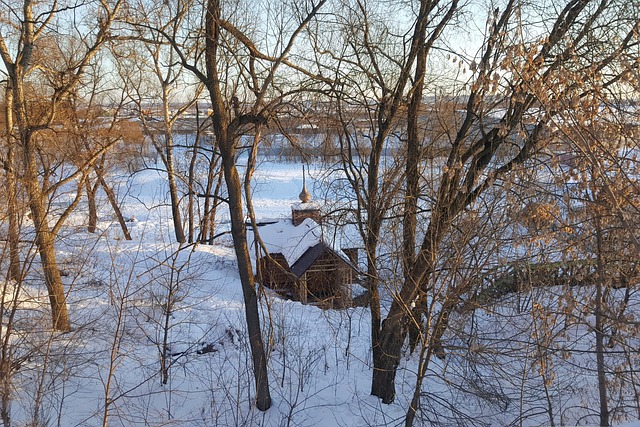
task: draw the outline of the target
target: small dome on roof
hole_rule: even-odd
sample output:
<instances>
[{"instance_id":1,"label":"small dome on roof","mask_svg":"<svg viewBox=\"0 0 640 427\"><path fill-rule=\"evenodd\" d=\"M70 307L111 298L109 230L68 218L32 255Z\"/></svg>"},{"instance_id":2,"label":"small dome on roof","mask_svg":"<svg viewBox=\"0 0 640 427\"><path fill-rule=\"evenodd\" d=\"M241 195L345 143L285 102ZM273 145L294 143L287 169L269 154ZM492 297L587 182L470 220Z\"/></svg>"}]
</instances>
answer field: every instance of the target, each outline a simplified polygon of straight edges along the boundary
<instances>
[{"instance_id":1,"label":"small dome on roof","mask_svg":"<svg viewBox=\"0 0 640 427\"><path fill-rule=\"evenodd\" d=\"M303 184L303 188L301 192L299 194L299 199L300 199L302 203L307 203L311 200L311 196L309 192L307 191L306 187L307 186Z\"/></svg>"}]
</instances>

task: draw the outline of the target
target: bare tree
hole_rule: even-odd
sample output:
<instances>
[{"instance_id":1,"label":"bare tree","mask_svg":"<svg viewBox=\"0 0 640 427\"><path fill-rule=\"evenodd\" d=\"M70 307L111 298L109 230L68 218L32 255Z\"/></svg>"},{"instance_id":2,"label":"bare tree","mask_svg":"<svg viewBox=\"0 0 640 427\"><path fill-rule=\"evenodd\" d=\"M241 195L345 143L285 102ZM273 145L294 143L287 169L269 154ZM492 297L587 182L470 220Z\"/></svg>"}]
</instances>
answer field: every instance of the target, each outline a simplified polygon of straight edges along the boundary
<instances>
[{"instance_id":1,"label":"bare tree","mask_svg":"<svg viewBox=\"0 0 640 427\"><path fill-rule=\"evenodd\" d=\"M182 197L179 193L179 181L187 181L186 177L178 173L175 157L175 125L196 102L203 88L201 84L192 89L185 79L183 68L170 44L165 40L162 34L170 34L174 40L183 29L182 21L186 16L187 9L179 3L176 8L164 2L160 7L155 3L138 2L138 6L141 18L139 22L131 22L134 26L134 39L140 42L143 53L136 53L136 45L128 46L126 55L115 53L126 65L119 67L124 78L130 81L126 86L131 89L129 95L133 99L146 135L154 146L165 168L167 174L173 223L176 240L180 243L186 243L180 203ZM184 149L191 141L187 138L181 145ZM134 73L125 68L139 70ZM153 121L160 116L161 122ZM144 81L131 81L132 78ZM115 46L116 51L120 48Z\"/></svg>"},{"instance_id":2,"label":"bare tree","mask_svg":"<svg viewBox=\"0 0 640 427\"><path fill-rule=\"evenodd\" d=\"M564 80L563 70L576 67L583 77L592 72L603 73L603 85L610 85L620 80L622 73L609 74L610 66L633 46L637 22L630 19L622 29L618 45L601 50L595 69L575 59L576 52L593 48L586 35L591 33L597 23L615 11L602 5L588 2L570 1L554 17L547 17L553 24L544 40L531 43L538 49L524 46L506 37L521 12L519 5L511 1L502 9L497 9L490 15L487 36L477 63L471 63L470 67L474 72L466 102L460 106L464 113L456 132L450 135L451 145L438 184L425 233L411 268L396 293L380 334L381 357L375 364L373 393L381 397L384 402L392 402L394 397L394 379L408 321L420 321L411 315L411 307L421 295L430 293L429 283L435 267L441 243L450 230L452 222L488 188L538 152L545 142L544 136L548 123L557 113L557 98L574 93L581 98L593 96L595 88L587 84L578 88ZM513 72L500 87L499 69L513 67ZM497 120L488 119L487 112L499 107L505 108ZM522 59L512 57L515 50L523 52ZM499 104L493 97L501 94ZM445 297L444 308L449 303Z\"/></svg>"},{"instance_id":3,"label":"bare tree","mask_svg":"<svg viewBox=\"0 0 640 427\"><path fill-rule=\"evenodd\" d=\"M367 261L366 286L370 294L374 366L379 367L385 351L381 346L380 335L382 324L380 292L380 243L391 211L397 212L400 204L403 208L404 268L408 269L414 261L418 211L420 167L423 142L420 137L419 120L424 113L422 106L427 75L427 61L434 46L458 12L459 2L421 1L418 6L410 28L406 32L412 35L405 40L393 40L393 24L382 21L377 16L385 13L383 7L376 9L377 3L343 2L337 15L343 20L340 29L345 38L342 50L330 54L331 60L324 65L331 70L335 63L341 66L334 70L341 85L335 96L339 128L338 141L342 149L342 170L355 197L354 213L364 244ZM375 367L372 394L380 396L380 375ZM403 157L392 160L388 153L406 149ZM405 189L404 201L397 200L396 193ZM331 48L322 45L318 50L331 52ZM406 133L399 133L406 125Z\"/></svg>"},{"instance_id":4,"label":"bare tree","mask_svg":"<svg viewBox=\"0 0 640 427\"><path fill-rule=\"evenodd\" d=\"M358 225L367 258L366 285L370 299L372 345L375 371L371 394L380 395L378 368L385 350L381 346L380 335L382 324L380 288L394 289L381 274L380 268L387 269L388 257L380 245L388 232L389 218L399 214L404 216L404 251L406 255L405 269L412 264L415 248L422 142L419 136L418 120L423 112L422 104L427 71L427 60L434 45L458 11L458 2L422 1L415 5L414 16L409 28L396 28L399 24L382 20L389 6L374 2L345 2L340 3L340 11L336 12L338 27L330 38L320 35L316 41L318 51L330 53L320 58L318 66L332 71L340 85L335 92L337 139L342 153L341 170L347 183L347 197L353 198L353 217ZM342 43L336 51L334 38L338 34L342 36ZM405 189L404 201L396 195ZM392 155L405 150L403 157ZM402 37L394 37L394 34L406 34Z\"/></svg>"},{"instance_id":5,"label":"bare tree","mask_svg":"<svg viewBox=\"0 0 640 427\"><path fill-rule=\"evenodd\" d=\"M480 50L467 55L460 47L449 48L439 38L448 31L453 18L471 11L468 4L454 2L421 2L409 30L395 32L412 36L399 57L386 52L392 30L363 2L342 6L343 16L353 11L342 31L346 42L337 49L324 45L318 50L327 53L326 69L359 69L355 79L336 71L346 84L336 96L343 129L340 138L346 159L344 172L355 195L354 207L369 261L367 282L372 296L372 345L374 352L372 392L386 403L394 401L396 372L407 333L413 325L422 325L433 352L440 353L440 339L448 328L449 315L458 302L458 297L468 290L469 283L451 283L448 291L436 292L433 280L442 257L442 245L451 233L458 219L473 211L482 194L497 183L507 183L515 169L536 167L532 161L549 143L550 124L560 111L597 105L604 99L602 89L624 83L638 67L630 60L637 45L637 21L621 12L638 6L576 0L565 2L552 13L510 0L490 8ZM403 256L390 255L392 268L402 265L405 271L401 280L380 280L379 243L386 231L385 224L394 214L403 216ZM450 71L446 85L436 85L425 79L439 61L446 60L435 48L450 50L458 71ZM398 172L398 163L390 161L381 169L383 151L402 146L404 173ZM382 284L393 300L384 322L380 314L378 290ZM437 138L421 129L431 115L440 128ZM425 312L426 303L435 299L440 307L436 323ZM438 153L439 161L431 168L421 169L429 153ZM423 107L426 93L436 101L433 114ZM535 22L545 22L544 36L527 28ZM360 115L354 109L356 95L364 98ZM598 43L595 34L607 39L615 33L613 44ZM402 203L392 196L399 189L405 189ZM369 126L366 131L357 128L367 119ZM395 145L387 143L395 133ZM573 99L574 107L563 103Z\"/></svg>"},{"instance_id":6,"label":"bare tree","mask_svg":"<svg viewBox=\"0 0 640 427\"><path fill-rule=\"evenodd\" d=\"M43 61L46 57L47 42L51 40L50 24L62 18L64 14L61 10L70 10L81 6L50 4L35 3L30 0L25 0L19 4L6 6L10 9L9 17L16 18L15 32L5 25L0 36L0 55L6 70L13 96L12 110L15 115L16 141L24 167L23 180L36 233L36 243L41 259L52 311L52 322L54 329L65 331L71 328L66 305L66 298L55 255L55 237L61 223L51 227L47 218L46 189L39 176L38 151L43 142L43 133L55 123L66 99L81 81L88 66L108 36L110 28L121 6L121 0L113 3L103 2L94 14L100 22L94 34L85 34L86 39L78 44L78 50L67 57L67 61ZM43 70L52 77L56 76L48 93L41 87L39 96L34 97L33 84ZM65 54L61 45L58 54ZM75 32L79 26L70 30ZM79 171L74 178L83 172Z\"/></svg>"},{"instance_id":7,"label":"bare tree","mask_svg":"<svg viewBox=\"0 0 640 427\"><path fill-rule=\"evenodd\" d=\"M292 14L291 19L280 22L275 26L275 46L269 46L267 38L254 36L252 24L234 20L239 19L241 15L237 10L226 10L218 0L208 0L204 5L202 26L205 46L198 45L195 51L187 50L181 40L161 29L157 29L171 44L183 65L205 86L211 101L211 118L212 128L220 154L231 223L231 229L245 303L245 309L256 387L256 403L259 410L267 410L271 405L267 371L267 362L260 327L257 296L246 236L243 196L243 186L236 164L237 157L243 135L255 128L265 125L276 116L277 109L285 99L302 91L279 86L279 76L288 72L298 76L319 77L292 62L289 57L295 46L295 41L305 27L314 17L325 1L309 2L299 6L286 4L287 10ZM263 47L272 50L265 54Z\"/></svg>"},{"instance_id":8,"label":"bare tree","mask_svg":"<svg viewBox=\"0 0 640 427\"><path fill-rule=\"evenodd\" d=\"M114 164L126 158L127 151L115 153L109 148L116 146L136 145L142 138L142 133L137 126L121 116L125 101L122 95L106 110L100 103L106 99L107 92L114 92L114 89L100 89L104 84L104 71L99 63L91 65L91 81L82 89L87 95L83 97L75 90L67 103L67 111L64 131L60 131L74 149L68 159L79 169L88 166L90 173L86 176L85 185L88 208L88 219L87 228L90 233L96 233L98 218L97 196L101 187L104 192L126 240L131 240L131 236L115 192L108 180L108 174ZM96 153L100 153L97 158L92 158Z\"/></svg>"}]
</instances>

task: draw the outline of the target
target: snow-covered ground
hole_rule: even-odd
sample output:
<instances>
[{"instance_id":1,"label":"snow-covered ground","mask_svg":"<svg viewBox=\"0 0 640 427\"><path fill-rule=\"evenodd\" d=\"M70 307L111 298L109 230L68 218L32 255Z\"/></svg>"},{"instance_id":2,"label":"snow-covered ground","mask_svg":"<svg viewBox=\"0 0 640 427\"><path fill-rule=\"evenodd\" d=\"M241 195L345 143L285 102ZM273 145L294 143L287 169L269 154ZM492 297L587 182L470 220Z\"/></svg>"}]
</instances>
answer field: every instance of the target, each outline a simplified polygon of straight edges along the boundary
<instances>
[{"instance_id":1,"label":"snow-covered ground","mask_svg":"<svg viewBox=\"0 0 640 427\"><path fill-rule=\"evenodd\" d=\"M48 302L41 280L35 272L28 278L20 298L24 299L16 319L12 348L20 365L14 380L14 398L10 404L13 425L107 426L376 426L401 425L415 384L418 354L404 356L398 373L396 402L388 406L369 395L371 376L370 319L367 307L332 311L279 298L265 289L261 299L262 328L269 359L269 378L274 407L263 413L253 408L253 377L246 333L241 290L229 237L220 237L215 245L179 246L173 242L165 178L161 172L149 170L130 176L117 177L124 215L131 220L132 241L124 240L106 202L102 204L98 234L86 233L83 214L74 216L63 231L58 245L61 267L64 272L73 331L65 334L50 333L48 319ZM536 361L535 351L519 352L530 344L520 342L508 344L508 338L525 337L528 326L541 324L542 315L520 312L521 300L505 299L501 307L476 313L471 321L453 318L452 344L459 338L460 347L443 361L433 359L423 386L424 410L416 424L471 425L549 425L549 407L557 424L593 424L597 419L586 408L597 409L594 373L554 358L552 368ZM302 164L265 162L260 165L254 179L254 201L257 218L287 218L302 186ZM475 343L464 342L462 332L473 327L481 338ZM166 341L168 354L166 372L162 370L160 355ZM312 168L307 187L315 189L313 177L320 175L319 167ZM554 380L541 376L552 369L562 377ZM513 351L492 351L513 344ZM585 342L575 347L589 346L586 331ZM586 363L582 357L570 363ZM222 213L220 227L226 227Z\"/></svg>"},{"instance_id":2,"label":"snow-covered ground","mask_svg":"<svg viewBox=\"0 0 640 427\"><path fill-rule=\"evenodd\" d=\"M48 329L46 291L37 277L30 277L21 296L30 302L22 304L14 347L18 356L26 359L15 379L16 395L10 407L14 425L24 425L36 417L42 425L81 426L102 425L106 413L109 425L234 425L297 426L384 425L403 414L400 404L383 408L377 399L368 396L370 368L368 315L364 307L332 312L278 298L267 291L261 301L264 337L268 348L273 408L263 414L253 408L252 373L245 327L241 288L229 239L222 236L216 244L180 247L172 242L170 212L166 204L165 178L161 172L148 170L121 179L118 191L123 196L123 212L134 240L126 241L105 202L97 235L85 232L82 214L71 218L60 239L59 254L68 290L68 303L74 330L67 334L51 334ZM258 218L286 218L302 187L301 164L262 164L255 178L255 207ZM165 330L170 353L167 384L162 384L160 357ZM167 320L168 295L174 300ZM226 227L223 212L220 227Z\"/></svg>"}]
</instances>

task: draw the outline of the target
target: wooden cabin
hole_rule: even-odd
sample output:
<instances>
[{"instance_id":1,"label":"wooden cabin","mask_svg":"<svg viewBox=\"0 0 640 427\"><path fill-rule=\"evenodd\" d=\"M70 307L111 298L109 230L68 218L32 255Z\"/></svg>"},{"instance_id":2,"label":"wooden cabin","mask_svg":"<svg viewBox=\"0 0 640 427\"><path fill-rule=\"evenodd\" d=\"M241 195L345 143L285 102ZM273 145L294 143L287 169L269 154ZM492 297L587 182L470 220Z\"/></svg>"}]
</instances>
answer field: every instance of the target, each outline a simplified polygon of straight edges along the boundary
<instances>
[{"instance_id":1,"label":"wooden cabin","mask_svg":"<svg viewBox=\"0 0 640 427\"><path fill-rule=\"evenodd\" d=\"M306 303L316 303L323 306L339 308L350 305L352 296L352 286L358 282L357 265L357 249L350 248L344 251L333 247L323 240L319 207L307 202L293 204L291 219L285 219L257 227L259 239L254 236L253 230L248 234L256 273L256 281L286 297Z\"/></svg>"}]
</instances>

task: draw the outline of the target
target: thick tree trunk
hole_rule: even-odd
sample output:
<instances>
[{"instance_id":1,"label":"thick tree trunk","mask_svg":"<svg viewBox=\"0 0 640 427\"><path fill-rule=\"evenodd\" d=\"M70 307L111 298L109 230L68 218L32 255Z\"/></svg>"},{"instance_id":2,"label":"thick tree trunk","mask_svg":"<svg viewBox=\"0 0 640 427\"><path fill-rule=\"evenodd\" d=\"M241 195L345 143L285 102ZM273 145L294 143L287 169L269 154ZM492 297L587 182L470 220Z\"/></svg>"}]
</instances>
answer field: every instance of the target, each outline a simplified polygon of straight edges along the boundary
<instances>
[{"instance_id":1,"label":"thick tree trunk","mask_svg":"<svg viewBox=\"0 0 640 427\"><path fill-rule=\"evenodd\" d=\"M375 253L371 254L368 253L366 287L369 292L369 301L371 320L371 333L372 351L375 365L375 360L380 357L378 354L380 350L379 337L382 318L381 317L379 285L376 266L377 258Z\"/></svg>"},{"instance_id":2,"label":"thick tree trunk","mask_svg":"<svg viewBox=\"0 0 640 427\"><path fill-rule=\"evenodd\" d=\"M377 254L383 215L386 211L382 206L384 202L380 194L380 161L389 128L388 123L385 119L386 110L383 106L378 113L379 129L374 145L369 157L369 167L367 180L366 203L366 229L364 239L367 258L367 278L366 282L370 297L371 329L371 340L374 368L379 365L384 357L380 341L381 323L382 319L380 306L379 281L377 267ZM377 389L375 371L370 394L376 395L375 390Z\"/></svg>"},{"instance_id":3,"label":"thick tree trunk","mask_svg":"<svg viewBox=\"0 0 640 427\"><path fill-rule=\"evenodd\" d=\"M13 101L12 118L15 113L15 119L19 134L18 140L24 165L23 180L35 230L35 243L40 255L43 272L52 312L52 326L56 331L70 331L70 322L66 304L66 297L60 273L57 266L55 251L55 237L47 221L46 198L40 183L36 155L37 150L28 119L22 74L23 68L15 64L9 64L5 61L8 70L12 93L9 99ZM30 6L25 8L25 33L26 38L23 55L24 63L29 62L33 47L31 37L33 33L33 22L32 11Z\"/></svg>"},{"instance_id":4,"label":"thick tree trunk","mask_svg":"<svg viewBox=\"0 0 640 427\"><path fill-rule=\"evenodd\" d=\"M38 148L33 134L50 126L54 121L62 99L69 95L80 81L91 61L107 38L110 26L119 11L122 2L118 2L114 5L104 5L101 23L93 36L87 36L87 40L92 39L92 44L83 52L76 52L70 68L55 71L69 78L61 88L56 88L54 95L32 94L30 102L25 95L25 78L33 68L39 65L40 55L35 55L37 39L44 34L46 24L34 16L33 10L35 1L25 1L22 6L23 17L16 17L16 22L20 25L15 29L20 35L19 42L9 49L4 37L0 34L0 55L12 90L13 100L12 111L15 115L15 127L20 131L17 139L24 162L24 171L23 180L35 230L35 243L41 258L45 282L49 295L52 311L52 321L54 329L62 331L71 330L66 304L66 297L55 255L55 234L47 221L47 194L43 191L44 185L40 182L46 182L48 170L39 170L37 156ZM48 108L41 117L30 120L28 106L37 100L36 104L49 99ZM43 13L55 21L59 9ZM11 59L15 53L16 60Z\"/></svg>"},{"instance_id":5,"label":"thick tree trunk","mask_svg":"<svg viewBox=\"0 0 640 427\"><path fill-rule=\"evenodd\" d=\"M256 407L263 412L270 408L272 403L269 388L266 355L262 339L257 297L246 237L246 233L242 197L242 184L235 163L235 130L228 120L228 115L217 74L219 37L220 12L221 6L219 0L208 0L206 14L206 48L207 88L210 94L213 112L212 119L212 124L221 153L222 164L227 191L232 235L244 299L246 320L252 357L256 391Z\"/></svg>"},{"instance_id":6,"label":"thick tree trunk","mask_svg":"<svg viewBox=\"0 0 640 427\"><path fill-rule=\"evenodd\" d=\"M377 251L379 230L371 230L369 227L369 233L366 237L367 267L366 287L369 292L369 304L371 319L371 338L374 367L380 366L381 360L380 332L382 319L380 305L379 282L377 268ZM376 395L374 391L377 389L375 375L375 370L372 382L371 394Z\"/></svg>"},{"instance_id":7,"label":"thick tree trunk","mask_svg":"<svg viewBox=\"0 0 640 427\"><path fill-rule=\"evenodd\" d=\"M30 207L36 235L36 244L41 259L46 287L48 292L52 313L52 325L55 330L62 331L67 331L71 330L69 317L66 304L66 297L59 269L58 270L55 252L55 236L53 235L47 222L44 196L41 191L38 181L37 175L34 164L28 164L25 180L30 201Z\"/></svg>"},{"instance_id":8,"label":"thick tree trunk","mask_svg":"<svg viewBox=\"0 0 640 427\"><path fill-rule=\"evenodd\" d=\"M432 273L435 260L435 255L443 236L445 229L443 225L444 218L433 211L432 222L427 229L420 249L409 275L405 278L399 293L395 295L388 315L382 323L379 339L379 351L374 360L374 368L371 394L380 397L384 403L392 403L395 397L395 380L397 368L399 364L403 345L408 331L408 326L412 304L416 303L421 290L421 285L427 283Z\"/></svg>"},{"instance_id":9,"label":"thick tree trunk","mask_svg":"<svg viewBox=\"0 0 640 427\"><path fill-rule=\"evenodd\" d=\"M429 16L425 9L426 2L421 2L420 14L412 42L411 50L401 74L391 100L380 101L377 116L378 133L369 159L367 212L368 216L366 241L368 254L374 258L373 270L376 271L375 260L384 209L380 209L385 203L381 198L386 196L379 194L379 174L380 158L392 123L398 112L404 89L409 79L411 69L420 47L424 45L424 27ZM374 367L371 394L380 397L386 403L392 402L395 395L394 383L400 352L406 334L405 319L388 317L382 323L380 312L376 273L372 281L376 285L370 287L371 300L372 344ZM415 233L417 213L418 175L418 151L417 124L418 110L422 97L422 84L424 80L425 64L416 70L417 87L410 104L416 111L410 111L408 119L415 121L409 124L409 134L410 140L407 153L407 185L405 195L405 210L403 230L403 251L405 259L405 270L409 268L415 252ZM425 62L426 52L419 59ZM393 352L388 350L393 346Z\"/></svg>"},{"instance_id":10,"label":"thick tree trunk","mask_svg":"<svg viewBox=\"0 0 640 427\"><path fill-rule=\"evenodd\" d=\"M404 207L402 228L403 234L402 266L404 276L407 277L415 259L416 246L417 214L419 191L419 178L420 148L418 126L418 118L422 101L424 79L426 70L426 49L421 48L417 57L417 61L413 91L407 113L407 141L406 154ZM413 319L409 323L408 327L416 333L410 334L410 351L413 352L417 343L417 339L422 328L422 315L420 304L416 304L412 315ZM419 41L421 47L424 43L424 31L421 31Z\"/></svg>"},{"instance_id":11,"label":"thick tree trunk","mask_svg":"<svg viewBox=\"0 0 640 427\"><path fill-rule=\"evenodd\" d=\"M397 314L392 317L390 314L383 322L379 337L378 351L374 353L374 365L371 394L380 398L384 404L388 404L393 402L395 398L395 378L400 359L401 351L406 335L403 316Z\"/></svg>"},{"instance_id":12,"label":"thick tree trunk","mask_svg":"<svg viewBox=\"0 0 640 427\"><path fill-rule=\"evenodd\" d=\"M40 183L36 158L36 148L30 132L23 124L27 122L25 112L21 111L22 117L19 116L21 127L20 141L25 167L23 180L25 184L33 223L35 228L35 241L41 260L45 282L49 297L52 313L52 326L56 331L70 331L70 322L66 304L66 297L60 273L57 266L55 251L55 237L47 221L46 197L42 190ZM24 100L23 95L19 89L16 98Z\"/></svg>"},{"instance_id":13,"label":"thick tree trunk","mask_svg":"<svg viewBox=\"0 0 640 427\"><path fill-rule=\"evenodd\" d=\"M406 180L403 219L403 267L406 275L415 258L416 246L417 206L419 191L419 180L420 144L418 128L418 119L423 98L423 89L426 70L427 51L424 47L425 41L425 30L424 25L420 25L421 20L419 20L413 42L418 46L418 52L416 62L415 78L407 114L407 142L406 157L405 180ZM420 5L423 10L425 2ZM426 13L422 11L422 16Z\"/></svg>"},{"instance_id":14,"label":"thick tree trunk","mask_svg":"<svg viewBox=\"0 0 640 427\"><path fill-rule=\"evenodd\" d=\"M66 296L62 282L61 276L57 266L54 243L54 236L48 231L41 231L37 233L36 241L40 255L44 272L46 286L49 293L49 298L52 311L52 325L55 330L60 331L68 331L71 329L69 316L66 304Z\"/></svg>"}]
</instances>

